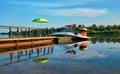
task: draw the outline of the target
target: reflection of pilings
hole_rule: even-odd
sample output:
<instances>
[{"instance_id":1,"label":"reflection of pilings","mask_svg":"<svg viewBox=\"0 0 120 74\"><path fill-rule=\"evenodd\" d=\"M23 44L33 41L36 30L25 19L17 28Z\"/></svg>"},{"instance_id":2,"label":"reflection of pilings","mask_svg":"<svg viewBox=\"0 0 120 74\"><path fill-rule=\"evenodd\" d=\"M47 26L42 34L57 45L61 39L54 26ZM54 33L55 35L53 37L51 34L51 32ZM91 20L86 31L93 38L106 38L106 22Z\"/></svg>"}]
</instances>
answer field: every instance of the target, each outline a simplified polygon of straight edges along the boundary
<instances>
[{"instance_id":1,"label":"reflection of pilings","mask_svg":"<svg viewBox=\"0 0 120 74\"><path fill-rule=\"evenodd\" d=\"M52 46L51 49L51 53L53 53L54 48Z\"/></svg>"},{"instance_id":2,"label":"reflection of pilings","mask_svg":"<svg viewBox=\"0 0 120 74\"><path fill-rule=\"evenodd\" d=\"M28 55L27 49L26 51L25 49L26 55Z\"/></svg>"},{"instance_id":3,"label":"reflection of pilings","mask_svg":"<svg viewBox=\"0 0 120 74\"><path fill-rule=\"evenodd\" d=\"M13 55L13 53L10 53L10 65L12 63Z\"/></svg>"},{"instance_id":4,"label":"reflection of pilings","mask_svg":"<svg viewBox=\"0 0 120 74\"><path fill-rule=\"evenodd\" d=\"M8 63L4 62L3 64L2 62L2 65L0 63L0 67L1 66L4 65L8 65L14 63L20 62L26 60L36 57L42 56L45 55L52 53L53 53L53 46L49 45L51 46L39 47L41 48L37 47L36 49L30 49L28 48L27 50L23 50L17 49L19 50L15 51L15 54L17 51L17 55L13 55L14 53L14 51L13 50L15 49L9 49L13 51L13 52L7 53L11 56L8 56L11 58L5 58L1 60L0 61L0 62L3 61L9 61L7 60L11 61ZM23 59L22 56L26 56L26 58L24 57ZM31 51L36 50L33 52ZM17 60L14 59L18 58L17 59ZM29 55L28 53L29 50ZM25 51L25 52L24 53L24 51ZM43 51L43 52L42 53L42 51ZM40 53L41 53L41 54L40 55ZM37 55L34 55L35 54ZM33 55L33 56L32 57L32 55ZM28 57L30 58L27 58Z\"/></svg>"},{"instance_id":5,"label":"reflection of pilings","mask_svg":"<svg viewBox=\"0 0 120 74\"><path fill-rule=\"evenodd\" d=\"M40 52L42 52L42 48L38 48L40 49Z\"/></svg>"},{"instance_id":6,"label":"reflection of pilings","mask_svg":"<svg viewBox=\"0 0 120 74\"><path fill-rule=\"evenodd\" d=\"M18 54L18 62L20 62L21 53L19 51Z\"/></svg>"},{"instance_id":7,"label":"reflection of pilings","mask_svg":"<svg viewBox=\"0 0 120 74\"><path fill-rule=\"evenodd\" d=\"M32 53L30 49L29 52L29 58L31 58Z\"/></svg>"},{"instance_id":8,"label":"reflection of pilings","mask_svg":"<svg viewBox=\"0 0 120 74\"><path fill-rule=\"evenodd\" d=\"M44 52L43 50L43 55L46 55L46 47L43 48Z\"/></svg>"},{"instance_id":9,"label":"reflection of pilings","mask_svg":"<svg viewBox=\"0 0 120 74\"><path fill-rule=\"evenodd\" d=\"M48 47L48 55L50 51L50 47Z\"/></svg>"},{"instance_id":10,"label":"reflection of pilings","mask_svg":"<svg viewBox=\"0 0 120 74\"><path fill-rule=\"evenodd\" d=\"M37 47L36 52L37 52L37 56L39 56L39 49Z\"/></svg>"}]
</instances>

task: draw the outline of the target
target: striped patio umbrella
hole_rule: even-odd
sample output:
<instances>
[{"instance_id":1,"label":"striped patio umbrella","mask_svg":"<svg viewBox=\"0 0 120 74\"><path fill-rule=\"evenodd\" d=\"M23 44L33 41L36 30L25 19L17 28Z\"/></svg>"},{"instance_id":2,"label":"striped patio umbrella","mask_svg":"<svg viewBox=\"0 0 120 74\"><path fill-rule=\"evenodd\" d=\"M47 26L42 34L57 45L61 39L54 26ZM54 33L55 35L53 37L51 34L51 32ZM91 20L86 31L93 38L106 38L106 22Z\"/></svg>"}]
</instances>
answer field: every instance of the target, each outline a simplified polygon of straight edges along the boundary
<instances>
[{"instance_id":1,"label":"striped patio umbrella","mask_svg":"<svg viewBox=\"0 0 120 74\"><path fill-rule=\"evenodd\" d=\"M37 18L31 21L33 22L44 23L48 23L48 20L44 18Z\"/></svg>"}]
</instances>

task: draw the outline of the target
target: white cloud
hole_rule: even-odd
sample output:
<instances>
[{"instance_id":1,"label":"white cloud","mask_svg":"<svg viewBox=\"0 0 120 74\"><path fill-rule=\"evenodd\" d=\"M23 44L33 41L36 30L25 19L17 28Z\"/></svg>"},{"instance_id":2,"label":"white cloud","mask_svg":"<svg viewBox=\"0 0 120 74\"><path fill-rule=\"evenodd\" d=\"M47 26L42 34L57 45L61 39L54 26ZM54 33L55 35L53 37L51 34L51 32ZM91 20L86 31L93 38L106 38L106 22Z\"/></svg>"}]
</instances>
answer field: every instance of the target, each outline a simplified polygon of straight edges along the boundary
<instances>
[{"instance_id":1,"label":"white cloud","mask_svg":"<svg viewBox=\"0 0 120 74\"><path fill-rule=\"evenodd\" d=\"M58 3L54 3L46 2L29 2L31 1L27 2L17 1L13 2L10 2L11 4L20 5L28 6L33 7L31 6L44 7L59 7L57 6L61 4Z\"/></svg>"},{"instance_id":2,"label":"white cloud","mask_svg":"<svg viewBox=\"0 0 120 74\"><path fill-rule=\"evenodd\" d=\"M22 9L23 10L28 11L34 13L47 15L62 16L77 16L88 17L92 17L97 16L104 15L108 13L108 10L104 8L99 9L87 8L81 8L79 7L75 8L71 8L73 4L74 5L79 5L84 4L90 2L95 2L100 0L95 0L97 1L93 0L68 0L60 1L56 1L52 0L54 1L50 1L46 2L48 1L42 1L44 2L40 1L39 2L33 1L11 1L7 3L9 3L17 5L23 6ZM18 9L21 9L19 8L15 7ZM68 7L70 8L67 8Z\"/></svg>"},{"instance_id":3,"label":"white cloud","mask_svg":"<svg viewBox=\"0 0 120 74\"><path fill-rule=\"evenodd\" d=\"M108 10L104 8L103 9L99 9L85 8L75 8L71 9L57 9L45 10L41 10L41 11L36 9L36 10L33 9L35 14L36 13L37 13L49 15L62 16L77 16L88 17L92 17L97 16L104 15L108 13Z\"/></svg>"},{"instance_id":4,"label":"white cloud","mask_svg":"<svg viewBox=\"0 0 120 74\"><path fill-rule=\"evenodd\" d=\"M106 14L108 11L105 9L98 9L84 8L77 8L73 9L65 9L50 11L57 15L64 16L82 16L86 17L97 16Z\"/></svg>"},{"instance_id":5,"label":"white cloud","mask_svg":"<svg viewBox=\"0 0 120 74\"><path fill-rule=\"evenodd\" d=\"M74 1L75 2L66 0L64 1L54 1L56 2L52 1L51 2L43 1L44 2L40 1L39 2L37 1L8 1L7 3L13 4L16 5L21 5L30 6L31 8L31 6L44 7L62 7L71 5L75 5L77 3L78 4L82 3L80 2L76 1L78 2Z\"/></svg>"},{"instance_id":6,"label":"white cloud","mask_svg":"<svg viewBox=\"0 0 120 74\"><path fill-rule=\"evenodd\" d=\"M17 1L13 1L9 0L11 1L8 0L8 3L18 5L32 6L35 6L42 7L40 6L45 7L61 7L75 5L79 5L89 3L94 3L95 1L95 3L99 1L100 0L68 0L60 1L62 0L56 1L57 0L50 1L52 0L48 1L49 0L45 1L23 1L19 0Z\"/></svg>"}]
</instances>

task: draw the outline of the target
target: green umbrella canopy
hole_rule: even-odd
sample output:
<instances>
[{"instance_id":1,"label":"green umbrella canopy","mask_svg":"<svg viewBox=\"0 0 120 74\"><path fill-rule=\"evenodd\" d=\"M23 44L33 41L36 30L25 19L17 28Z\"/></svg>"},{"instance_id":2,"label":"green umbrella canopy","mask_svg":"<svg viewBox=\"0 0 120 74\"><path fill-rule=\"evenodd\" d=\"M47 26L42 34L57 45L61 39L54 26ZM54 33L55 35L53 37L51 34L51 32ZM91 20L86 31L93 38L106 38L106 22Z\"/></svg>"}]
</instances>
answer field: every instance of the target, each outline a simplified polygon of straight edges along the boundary
<instances>
[{"instance_id":1,"label":"green umbrella canopy","mask_svg":"<svg viewBox=\"0 0 120 74\"><path fill-rule=\"evenodd\" d=\"M37 18L31 21L34 22L43 23L47 23L49 21L47 19L43 18Z\"/></svg>"}]
</instances>

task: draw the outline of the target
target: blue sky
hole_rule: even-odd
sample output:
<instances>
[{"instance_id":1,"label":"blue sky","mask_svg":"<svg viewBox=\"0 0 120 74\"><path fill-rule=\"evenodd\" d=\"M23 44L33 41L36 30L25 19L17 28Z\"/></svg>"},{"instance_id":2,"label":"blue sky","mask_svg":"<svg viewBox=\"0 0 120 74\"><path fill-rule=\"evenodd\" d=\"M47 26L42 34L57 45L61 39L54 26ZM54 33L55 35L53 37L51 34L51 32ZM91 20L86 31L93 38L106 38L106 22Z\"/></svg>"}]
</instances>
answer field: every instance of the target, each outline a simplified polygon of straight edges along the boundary
<instances>
[{"instance_id":1,"label":"blue sky","mask_svg":"<svg viewBox=\"0 0 120 74\"><path fill-rule=\"evenodd\" d=\"M100 25L101 24L107 25L110 24L120 24L120 0L0 0L0 25L6 25L30 27L61 27L67 24L84 24L87 26L89 26L95 23L96 24ZM39 17L43 17L49 20L49 22L47 23L42 23L42 25L39 25L39 23L36 23L32 22L32 20Z\"/></svg>"}]
</instances>

